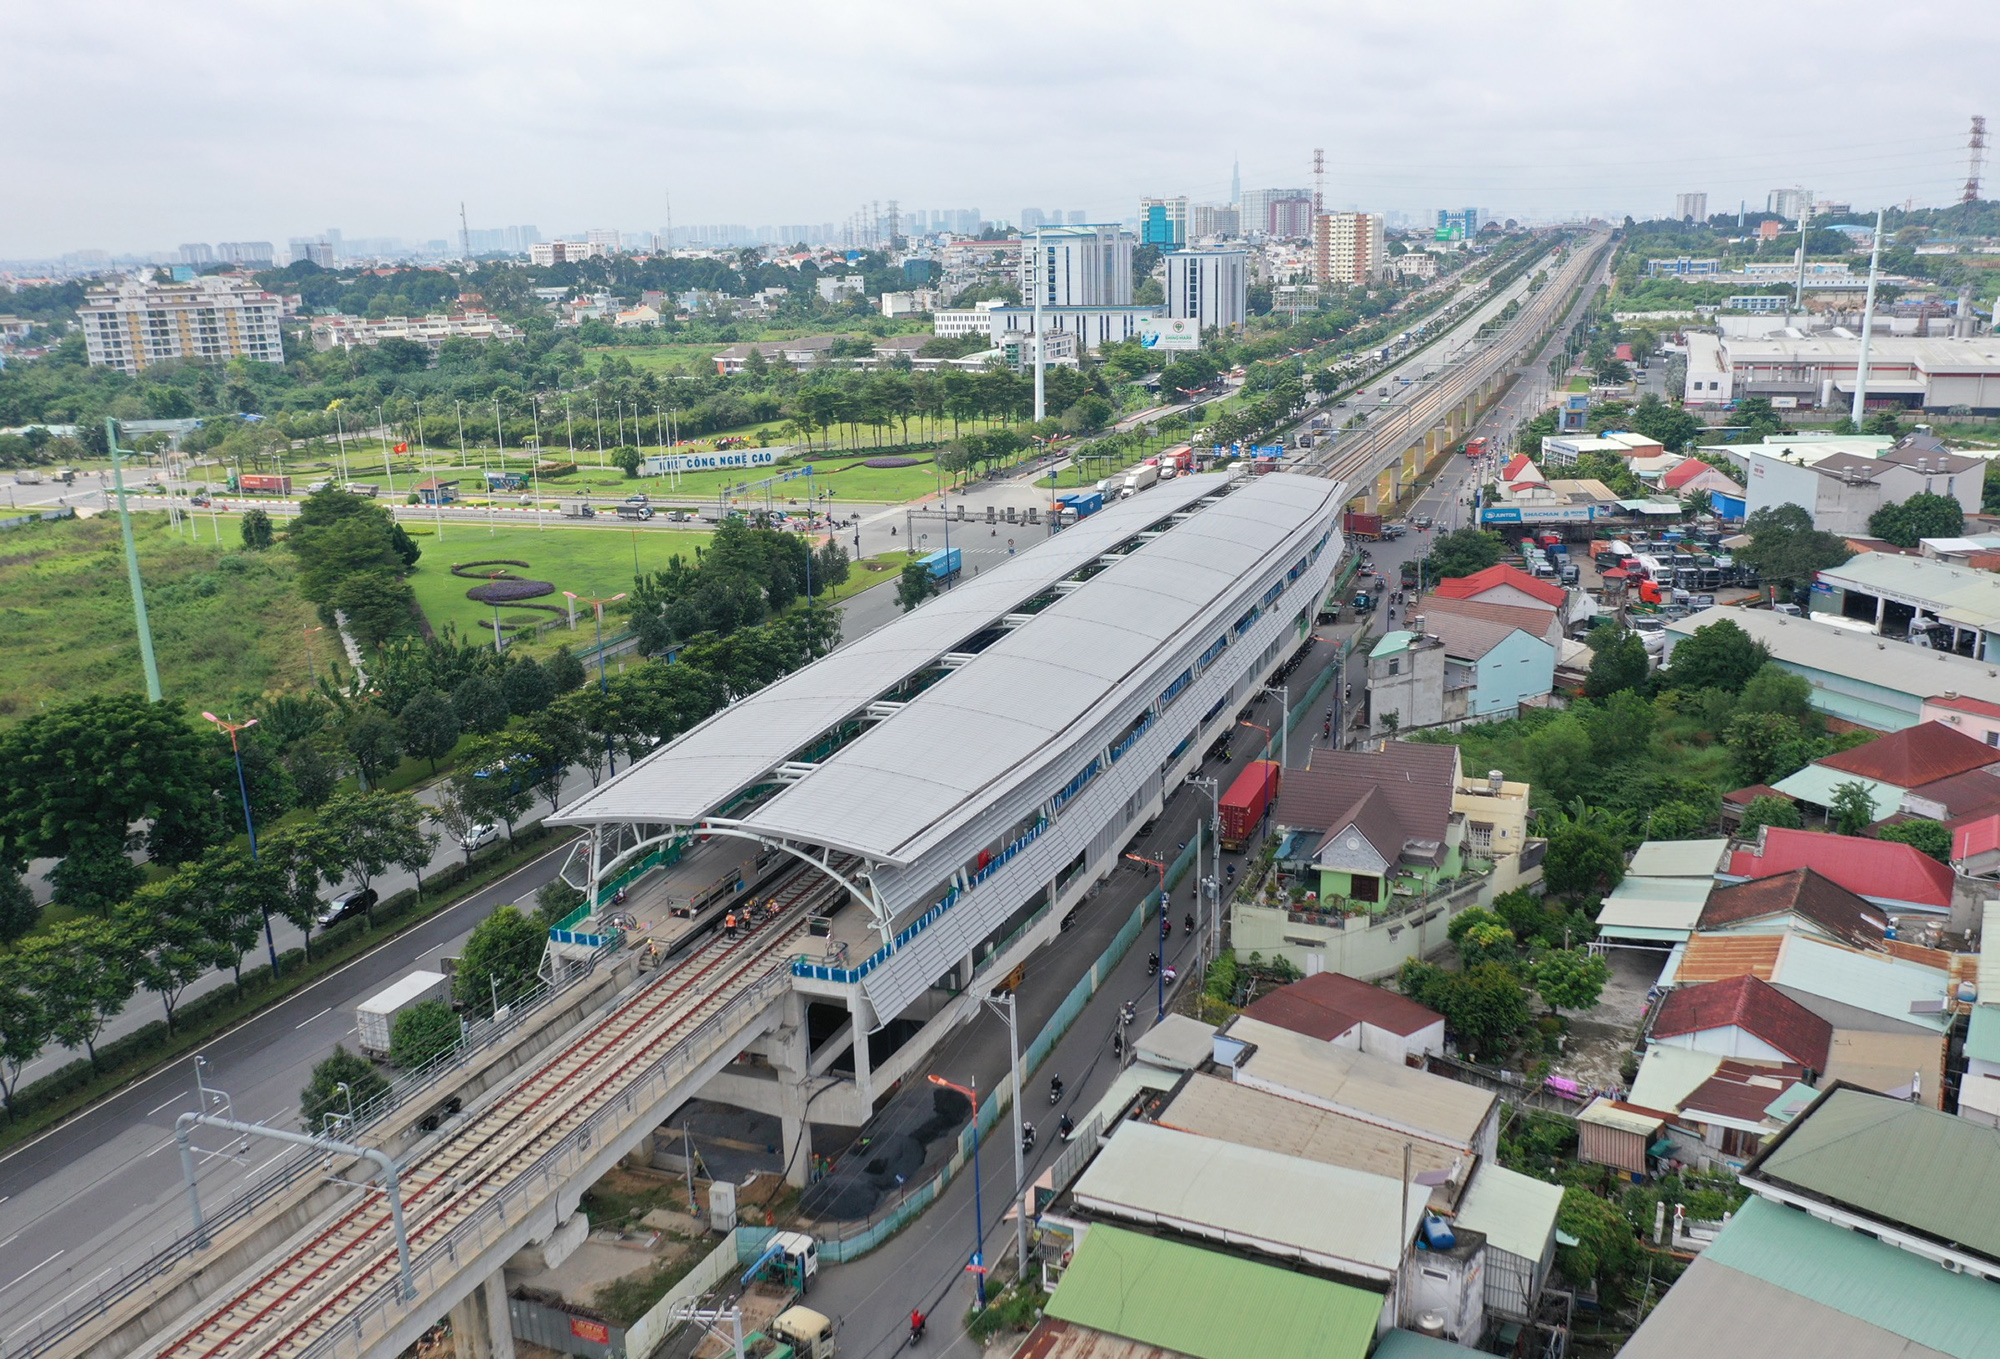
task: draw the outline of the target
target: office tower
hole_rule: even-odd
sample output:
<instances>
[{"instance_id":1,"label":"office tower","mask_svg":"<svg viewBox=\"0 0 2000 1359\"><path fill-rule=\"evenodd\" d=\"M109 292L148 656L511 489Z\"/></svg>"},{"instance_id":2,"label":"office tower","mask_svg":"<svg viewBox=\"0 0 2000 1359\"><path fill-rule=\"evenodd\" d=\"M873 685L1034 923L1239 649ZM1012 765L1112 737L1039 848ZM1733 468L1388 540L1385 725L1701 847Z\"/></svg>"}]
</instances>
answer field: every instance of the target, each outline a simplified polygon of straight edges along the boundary
<instances>
[{"instance_id":1,"label":"office tower","mask_svg":"<svg viewBox=\"0 0 2000 1359\"><path fill-rule=\"evenodd\" d=\"M1197 320L1200 330L1241 326L1246 316L1248 251L1239 249L1173 251L1165 255L1166 273L1165 292L1169 318Z\"/></svg>"},{"instance_id":2,"label":"office tower","mask_svg":"<svg viewBox=\"0 0 2000 1359\"><path fill-rule=\"evenodd\" d=\"M1173 197L1148 197L1140 199L1141 243L1148 245L1155 245L1164 249L1179 247L1187 241L1189 200L1185 195Z\"/></svg>"},{"instance_id":3,"label":"office tower","mask_svg":"<svg viewBox=\"0 0 2000 1359\"><path fill-rule=\"evenodd\" d=\"M1305 188L1249 190L1242 195L1239 209L1239 229L1246 236L1261 236L1273 239L1303 240L1311 235L1311 192Z\"/></svg>"},{"instance_id":4,"label":"office tower","mask_svg":"<svg viewBox=\"0 0 2000 1359\"><path fill-rule=\"evenodd\" d=\"M610 255L620 253L620 233L615 229L601 229L587 230L584 242L590 247L593 254Z\"/></svg>"},{"instance_id":5,"label":"office tower","mask_svg":"<svg viewBox=\"0 0 2000 1359\"><path fill-rule=\"evenodd\" d=\"M215 256L210 246L205 243L186 243L178 246L178 257L182 263L198 267L210 264L215 261Z\"/></svg>"},{"instance_id":6,"label":"office tower","mask_svg":"<svg viewBox=\"0 0 2000 1359\"><path fill-rule=\"evenodd\" d=\"M284 360L279 322L282 303L276 296L229 278L205 277L189 282L162 285L132 280L91 291L77 313L85 335L88 362L133 374L162 361L184 358L218 362L239 358L282 364Z\"/></svg>"},{"instance_id":7,"label":"office tower","mask_svg":"<svg viewBox=\"0 0 2000 1359\"><path fill-rule=\"evenodd\" d=\"M1767 197L1767 213L1792 221L1798 221L1811 214L1812 193L1802 188L1772 189Z\"/></svg>"},{"instance_id":8,"label":"office tower","mask_svg":"<svg viewBox=\"0 0 2000 1359\"><path fill-rule=\"evenodd\" d=\"M288 251L291 263L307 261L324 268L334 268L334 253L332 245L324 239L302 238L289 238Z\"/></svg>"},{"instance_id":9,"label":"office tower","mask_svg":"<svg viewBox=\"0 0 2000 1359\"><path fill-rule=\"evenodd\" d=\"M1681 193L1676 196L1674 219L1680 221L1691 221L1698 224L1707 222L1707 196L1705 192L1698 193Z\"/></svg>"},{"instance_id":10,"label":"office tower","mask_svg":"<svg viewBox=\"0 0 2000 1359\"><path fill-rule=\"evenodd\" d=\"M1456 239L1471 240L1478 234L1480 213L1477 208L1469 207L1456 210L1439 209L1437 213L1437 234L1440 239Z\"/></svg>"},{"instance_id":11,"label":"office tower","mask_svg":"<svg viewBox=\"0 0 2000 1359\"><path fill-rule=\"evenodd\" d=\"M1381 277L1387 265L1383 218L1377 214L1343 212L1322 215L1316 220L1314 234L1315 278L1319 283L1361 287Z\"/></svg>"},{"instance_id":12,"label":"office tower","mask_svg":"<svg viewBox=\"0 0 2000 1359\"><path fill-rule=\"evenodd\" d=\"M1044 306L1125 306L1131 304L1133 237L1116 225L1046 226L1039 231L1040 251L1035 233L1024 235L1018 282L1024 303L1032 304L1039 281Z\"/></svg>"},{"instance_id":13,"label":"office tower","mask_svg":"<svg viewBox=\"0 0 2000 1359\"><path fill-rule=\"evenodd\" d=\"M1219 236L1232 237L1240 235L1240 214L1236 207L1226 204L1193 204L1190 210L1190 232L1193 240Z\"/></svg>"},{"instance_id":14,"label":"office tower","mask_svg":"<svg viewBox=\"0 0 2000 1359\"><path fill-rule=\"evenodd\" d=\"M1232 168L1230 200L1231 205L1241 206L1242 196L1240 174L1240 160L1232 159Z\"/></svg>"},{"instance_id":15,"label":"office tower","mask_svg":"<svg viewBox=\"0 0 2000 1359\"><path fill-rule=\"evenodd\" d=\"M1048 216L1041 208L1026 207L1020 211L1019 228L1024 232L1029 232L1043 225Z\"/></svg>"},{"instance_id":16,"label":"office tower","mask_svg":"<svg viewBox=\"0 0 2000 1359\"><path fill-rule=\"evenodd\" d=\"M235 264L269 268L274 261L275 253L272 243L267 241L246 241L242 242L219 242L215 248L218 260Z\"/></svg>"}]
</instances>

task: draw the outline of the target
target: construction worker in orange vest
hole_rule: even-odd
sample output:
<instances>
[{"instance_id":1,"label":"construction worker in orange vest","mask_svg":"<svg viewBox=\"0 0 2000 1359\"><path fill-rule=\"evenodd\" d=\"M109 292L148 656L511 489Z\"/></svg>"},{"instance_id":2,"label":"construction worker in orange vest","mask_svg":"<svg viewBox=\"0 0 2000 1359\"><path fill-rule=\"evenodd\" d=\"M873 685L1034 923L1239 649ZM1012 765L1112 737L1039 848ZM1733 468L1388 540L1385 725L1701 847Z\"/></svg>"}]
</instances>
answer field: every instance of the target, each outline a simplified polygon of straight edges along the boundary
<instances>
[{"instance_id":1,"label":"construction worker in orange vest","mask_svg":"<svg viewBox=\"0 0 2000 1359\"><path fill-rule=\"evenodd\" d=\"M737 915L732 911L726 915L725 924L726 936L734 939L737 929Z\"/></svg>"}]
</instances>

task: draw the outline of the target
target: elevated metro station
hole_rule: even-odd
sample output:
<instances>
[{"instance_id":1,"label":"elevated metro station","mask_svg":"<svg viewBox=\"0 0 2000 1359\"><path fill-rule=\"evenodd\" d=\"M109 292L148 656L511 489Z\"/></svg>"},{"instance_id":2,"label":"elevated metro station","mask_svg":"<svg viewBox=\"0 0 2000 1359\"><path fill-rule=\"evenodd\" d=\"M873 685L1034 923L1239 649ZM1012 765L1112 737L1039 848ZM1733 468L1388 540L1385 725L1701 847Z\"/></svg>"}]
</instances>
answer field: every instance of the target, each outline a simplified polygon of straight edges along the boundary
<instances>
[{"instance_id":1,"label":"elevated metro station","mask_svg":"<svg viewBox=\"0 0 2000 1359\"><path fill-rule=\"evenodd\" d=\"M815 1120L855 1126L1024 958L1057 936L1062 920L1117 864L1121 850L1310 630L1342 551L1337 522L1346 487L1325 479L1277 473L1252 480L1218 473L1175 478L1108 508L712 716L567 807L551 821L589 828L588 898L598 909L575 928L581 944L552 943L549 967L609 930L614 888L628 887L636 910L735 912L745 922L807 902L803 946L788 954L787 1012L699 1094L780 1117L794 1177L808 1081Z\"/></svg>"}]
</instances>

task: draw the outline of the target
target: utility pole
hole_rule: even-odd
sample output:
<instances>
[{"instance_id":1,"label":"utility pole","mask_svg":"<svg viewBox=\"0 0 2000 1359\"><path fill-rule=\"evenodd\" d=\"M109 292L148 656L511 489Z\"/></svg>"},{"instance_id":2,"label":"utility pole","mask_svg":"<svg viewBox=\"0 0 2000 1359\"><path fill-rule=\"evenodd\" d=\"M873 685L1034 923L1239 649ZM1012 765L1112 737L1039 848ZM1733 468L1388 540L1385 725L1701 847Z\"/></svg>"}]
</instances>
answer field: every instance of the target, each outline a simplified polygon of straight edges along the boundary
<instances>
[{"instance_id":1,"label":"utility pole","mask_svg":"<svg viewBox=\"0 0 2000 1359\"><path fill-rule=\"evenodd\" d=\"M1021 1280L1027 1278L1027 1233L1026 1214L1022 1200L1025 1190L1025 1115L1023 1110L1018 1036L1016 994L1010 989L1001 1000L988 996L984 1002L989 1009L1004 1019L1009 1033L1013 1101L1016 1115L1014 1208L1017 1222L1017 1264Z\"/></svg>"},{"instance_id":2,"label":"utility pole","mask_svg":"<svg viewBox=\"0 0 2000 1359\"><path fill-rule=\"evenodd\" d=\"M1046 290L1046 262L1042 230L1038 225L1034 237L1035 261L1032 276L1034 285L1033 318L1035 353L1034 384L1034 419L1039 424L1046 416L1043 320L1043 301Z\"/></svg>"},{"instance_id":3,"label":"utility pole","mask_svg":"<svg viewBox=\"0 0 2000 1359\"><path fill-rule=\"evenodd\" d=\"M107 442L112 459L114 484L117 497L120 526L134 610L136 628L149 701L158 703L162 698L162 691L144 595L137 551L131 523L122 471L122 453L116 421L111 417L105 417Z\"/></svg>"},{"instance_id":4,"label":"utility pole","mask_svg":"<svg viewBox=\"0 0 2000 1359\"><path fill-rule=\"evenodd\" d=\"M465 203L461 200L461 235L462 259L470 262L471 256L469 241L469 227L467 221Z\"/></svg>"},{"instance_id":5,"label":"utility pole","mask_svg":"<svg viewBox=\"0 0 2000 1359\"><path fill-rule=\"evenodd\" d=\"M1883 230L1883 211L1878 208L1872 246L1855 388L1850 418L1858 433L1864 416L1873 320L1879 270L1880 248Z\"/></svg>"}]
</instances>

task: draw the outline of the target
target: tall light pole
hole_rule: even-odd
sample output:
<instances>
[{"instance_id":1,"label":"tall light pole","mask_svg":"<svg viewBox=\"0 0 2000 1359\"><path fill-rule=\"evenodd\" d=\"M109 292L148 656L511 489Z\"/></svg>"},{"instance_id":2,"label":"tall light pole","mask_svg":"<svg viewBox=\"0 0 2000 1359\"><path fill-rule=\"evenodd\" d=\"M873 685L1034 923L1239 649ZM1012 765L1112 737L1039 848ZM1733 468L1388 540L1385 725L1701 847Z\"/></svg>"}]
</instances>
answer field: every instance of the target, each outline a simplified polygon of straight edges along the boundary
<instances>
[{"instance_id":1,"label":"tall light pole","mask_svg":"<svg viewBox=\"0 0 2000 1359\"><path fill-rule=\"evenodd\" d=\"M960 1086L933 1073L927 1077L932 1084L958 1092L970 1101L972 1108L972 1140L973 1182L975 1198L974 1246L967 1269L975 1276L977 1308L982 1310L986 1307L985 1278L985 1267L983 1259L983 1200L979 1161L978 1099L975 1087Z\"/></svg>"},{"instance_id":2,"label":"tall light pole","mask_svg":"<svg viewBox=\"0 0 2000 1359\"><path fill-rule=\"evenodd\" d=\"M1012 1095L1015 1112L1016 1130L1014 1161L1016 1175L1014 1193L1017 1228L1017 1262L1020 1278L1027 1278L1027 1216L1022 1199L1025 1192L1025 1117L1023 1108L1018 1036L1016 994L1009 989L1002 1000L989 996L984 999L985 1006L1004 1019L1007 1026L1010 1044Z\"/></svg>"},{"instance_id":3,"label":"tall light pole","mask_svg":"<svg viewBox=\"0 0 2000 1359\"><path fill-rule=\"evenodd\" d=\"M309 664L309 676L314 687L317 683L315 654L311 638L314 633L323 630L322 626L302 626L306 652Z\"/></svg>"},{"instance_id":4,"label":"tall light pole","mask_svg":"<svg viewBox=\"0 0 2000 1359\"><path fill-rule=\"evenodd\" d=\"M1137 862L1154 866L1158 870L1160 883L1158 900L1162 919L1166 918L1168 906L1167 891L1165 880L1167 865L1163 859L1156 859L1134 853L1128 853L1124 857ZM1158 966L1154 969L1156 980L1156 1022L1164 1017L1164 985L1167 959L1156 948L1152 953L1158 960Z\"/></svg>"},{"instance_id":5,"label":"tall light pole","mask_svg":"<svg viewBox=\"0 0 2000 1359\"><path fill-rule=\"evenodd\" d=\"M120 528L134 610L136 631L140 647L142 666L150 702L161 702L162 691L145 600L135 540L132 529L122 472L122 450L119 445L116 421L111 417L105 417L105 428L118 504Z\"/></svg>"},{"instance_id":6,"label":"tall light pole","mask_svg":"<svg viewBox=\"0 0 2000 1359\"><path fill-rule=\"evenodd\" d=\"M591 605L593 609L595 640L600 672L600 692L608 696L608 681L606 674L601 632L602 610L605 604L627 598L626 593L622 592L608 598L587 598L565 590L564 595L574 603L579 602ZM616 775L615 757L611 735L607 730L606 737L606 751L610 773Z\"/></svg>"},{"instance_id":7,"label":"tall light pole","mask_svg":"<svg viewBox=\"0 0 2000 1359\"><path fill-rule=\"evenodd\" d=\"M1046 417L1043 323L1043 299L1045 291L1047 261L1043 247L1041 230L1038 225L1035 235L1035 264L1032 274L1035 289L1033 318L1035 351L1034 386L1034 419L1038 424Z\"/></svg>"},{"instance_id":8,"label":"tall light pole","mask_svg":"<svg viewBox=\"0 0 2000 1359\"><path fill-rule=\"evenodd\" d=\"M1864 418L1875 302L1878 277L1880 248L1883 228L1883 213L1878 207L1875 230L1873 239L1854 394L1850 418L1857 434Z\"/></svg>"},{"instance_id":9,"label":"tall light pole","mask_svg":"<svg viewBox=\"0 0 2000 1359\"><path fill-rule=\"evenodd\" d=\"M1190 786L1205 787L1210 794L1212 815L1209 824L1212 853L1213 875L1206 880L1212 884L1220 881L1223 871L1221 857L1222 849L1219 836L1219 780L1197 775L1185 780ZM1197 879L1196 898L1198 926L1203 893L1202 888L1201 866L1198 855L1195 870ZM1219 955L1219 922L1210 919L1210 932L1216 941L1214 950L1205 954L1209 959Z\"/></svg>"},{"instance_id":10,"label":"tall light pole","mask_svg":"<svg viewBox=\"0 0 2000 1359\"><path fill-rule=\"evenodd\" d=\"M253 862L259 858L253 819L238 737L239 732L257 724L257 718L239 722L225 720L205 710L201 715L229 735L239 782L239 788ZM274 980L280 975L280 966L274 943L268 910L259 902L271 966Z\"/></svg>"}]
</instances>

